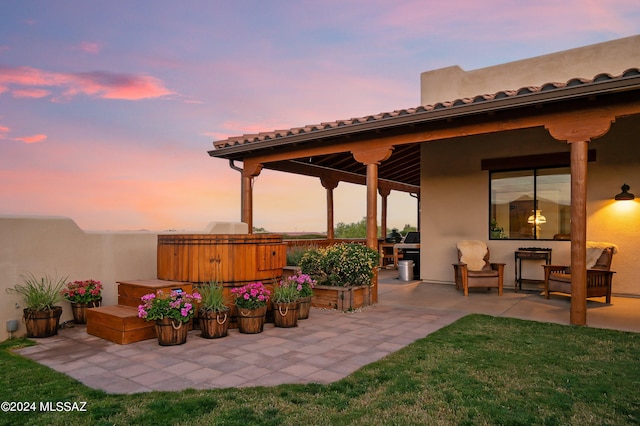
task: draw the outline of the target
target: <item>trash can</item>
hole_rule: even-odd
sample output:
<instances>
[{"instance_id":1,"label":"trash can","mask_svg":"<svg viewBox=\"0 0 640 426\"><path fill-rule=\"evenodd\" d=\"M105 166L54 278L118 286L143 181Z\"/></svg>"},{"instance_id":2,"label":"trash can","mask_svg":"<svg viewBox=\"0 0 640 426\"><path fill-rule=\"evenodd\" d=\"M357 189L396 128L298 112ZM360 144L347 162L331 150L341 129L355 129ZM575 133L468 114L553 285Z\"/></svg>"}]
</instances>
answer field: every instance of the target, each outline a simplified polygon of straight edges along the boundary
<instances>
[{"instance_id":1,"label":"trash can","mask_svg":"<svg viewBox=\"0 0 640 426\"><path fill-rule=\"evenodd\" d=\"M407 282L413 280L413 267L414 265L412 260L402 260L398 262L398 267L400 276L399 277L401 281Z\"/></svg>"}]
</instances>

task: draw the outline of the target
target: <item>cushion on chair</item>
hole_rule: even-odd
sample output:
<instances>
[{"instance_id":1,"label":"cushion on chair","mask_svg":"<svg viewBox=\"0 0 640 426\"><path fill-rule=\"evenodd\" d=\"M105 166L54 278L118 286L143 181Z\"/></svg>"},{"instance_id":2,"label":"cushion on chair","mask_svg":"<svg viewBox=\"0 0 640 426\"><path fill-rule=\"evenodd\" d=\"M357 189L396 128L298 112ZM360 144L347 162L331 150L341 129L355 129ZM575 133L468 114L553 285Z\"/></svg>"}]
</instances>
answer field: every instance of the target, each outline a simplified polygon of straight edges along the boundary
<instances>
[{"instance_id":1,"label":"cushion on chair","mask_svg":"<svg viewBox=\"0 0 640 426\"><path fill-rule=\"evenodd\" d=\"M479 277L497 277L499 274L498 270L490 269L482 269L484 270L476 271L468 271L468 277L472 278Z\"/></svg>"},{"instance_id":2,"label":"cushion on chair","mask_svg":"<svg viewBox=\"0 0 640 426\"><path fill-rule=\"evenodd\" d=\"M618 252L618 247L616 244L607 242L600 242L586 241L586 269L592 269L609 270L611 261L610 256ZM612 252L606 251L604 250L608 248L612 248Z\"/></svg>"},{"instance_id":3,"label":"cushion on chair","mask_svg":"<svg viewBox=\"0 0 640 426\"><path fill-rule=\"evenodd\" d=\"M491 269L489 264L486 259L486 257L488 250L486 245L484 242L477 240L465 240L458 242L457 247L459 254L459 260L464 263L466 263L469 271L481 271L484 269Z\"/></svg>"}]
</instances>

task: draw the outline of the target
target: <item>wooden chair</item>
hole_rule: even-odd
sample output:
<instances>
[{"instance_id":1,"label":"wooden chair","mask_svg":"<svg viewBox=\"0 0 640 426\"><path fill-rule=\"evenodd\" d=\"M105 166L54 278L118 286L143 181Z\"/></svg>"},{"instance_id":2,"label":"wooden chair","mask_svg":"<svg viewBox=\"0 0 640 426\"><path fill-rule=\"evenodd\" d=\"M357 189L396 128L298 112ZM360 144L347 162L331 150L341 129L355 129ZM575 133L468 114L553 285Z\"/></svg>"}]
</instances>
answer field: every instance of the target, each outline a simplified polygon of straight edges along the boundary
<instances>
[{"instance_id":1,"label":"wooden chair","mask_svg":"<svg viewBox=\"0 0 640 426\"><path fill-rule=\"evenodd\" d=\"M490 256L489 249L483 241L473 240L464 240L457 243L458 257L458 263L453 264L455 284L458 290L462 289L466 297L470 288L498 288L498 295L501 296L503 288L504 263L489 263Z\"/></svg>"},{"instance_id":2,"label":"wooden chair","mask_svg":"<svg viewBox=\"0 0 640 426\"><path fill-rule=\"evenodd\" d=\"M612 279L614 272L610 270L613 254L617 252L617 248L616 244L587 242L587 290L587 298L604 296L607 304L611 302L611 293ZM549 300L551 292L557 292L571 295L571 274L570 267L565 265L543 265L544 269L544 290L545 298Z\"/></svg>"}]
</instances>

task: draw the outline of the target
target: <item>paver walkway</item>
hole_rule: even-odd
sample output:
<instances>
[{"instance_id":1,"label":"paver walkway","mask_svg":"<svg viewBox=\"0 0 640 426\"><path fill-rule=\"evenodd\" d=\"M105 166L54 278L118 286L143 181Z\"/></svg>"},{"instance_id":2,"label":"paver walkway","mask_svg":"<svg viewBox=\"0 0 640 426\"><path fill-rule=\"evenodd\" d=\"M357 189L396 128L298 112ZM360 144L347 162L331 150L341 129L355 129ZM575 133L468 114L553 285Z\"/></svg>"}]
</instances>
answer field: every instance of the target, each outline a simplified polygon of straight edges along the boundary
<instances>
[{"instance_id":1,"label":"paver walkway","mask_svg":"<svg viewBox=\"0 0 640 426\"><path fill-rule=\"evenodd\" d=\"M197 389L253 386L268 386L286 383L329 383L344 377L361 367L375 361L452 322L461 317L459 313L435 312L386 306L374 306L355 314L313 309L309 319L299 321L297 328L278 328L268 322L261 334L240 334L237 329L230 330L228 336L218 339L201 339L198 329L190 331L186 344L177 346L159 346L156 339L121 345L87 334L85 326L78 325L60 330L57 336L38 340L38 345L21 349L18 353L66 374L91 387L114 393L132 393L156 390L172 391L193 388Z\"/></svg>"},{"instance_id":2,"label":"paver walkway","mask_svg":"<svg viewBox=\"0 0 640 426\"><path fill-rule=\"evenodd\" d=\"M253 386L269 386L287 383L328 383L341 379L361 367L377 360L472 312L492 315L568 324L570 300L559 295L546 300L537 293L505 291L502 297L498 297L495 290L475 292L465 297L451 285L399 281L394 274L388 272L380 276L379 304L351 314L312 308L309 319L301 320L296 328L277 328L268 322L261 334L240 334L237 329L230 330L228 336L220 339L201 339L198 330L190 331L186 344L169 347L158 346L156 338L123 346L86 334L86 326L78 325L60 330L57 336L38 340L38 345L19 349L18 353L70 376L93 388L101 389L111 393L134 393L156 390L171 391L189 388L202 389ZM610 305L597 301L588 301L588 326L640 332L640 299L614 298Z\"/></svg>"}]
</instances>

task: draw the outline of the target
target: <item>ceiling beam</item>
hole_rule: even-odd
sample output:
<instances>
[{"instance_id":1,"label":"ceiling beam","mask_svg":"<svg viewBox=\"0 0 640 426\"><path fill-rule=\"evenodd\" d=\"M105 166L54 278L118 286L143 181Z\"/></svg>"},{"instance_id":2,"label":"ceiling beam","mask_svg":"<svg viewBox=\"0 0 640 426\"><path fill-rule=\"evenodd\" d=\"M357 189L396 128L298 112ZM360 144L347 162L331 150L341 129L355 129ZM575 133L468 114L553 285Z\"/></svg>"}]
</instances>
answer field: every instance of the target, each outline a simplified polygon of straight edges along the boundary
<instances>
[{"instance_id":1,"label":"ceiling beam","mask_svg":"<svg viewBox=\"0 0 640 426\"><path fill-rule=\"evenodd\" d=\"M360 174L352 173L307 163L297 160L289 161L266 163L264 168L267 169L298 174L320 178L326 176L331 176L340 181L362 185L366 185L366 176ZM378 186L381 188L410 193L419 193L420 190L419 186L402 183L385 179L378 179Z\"/></svg>"}]
</instances>

